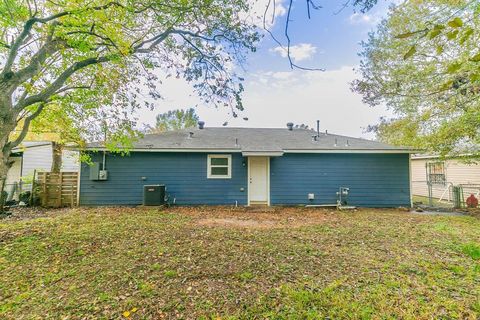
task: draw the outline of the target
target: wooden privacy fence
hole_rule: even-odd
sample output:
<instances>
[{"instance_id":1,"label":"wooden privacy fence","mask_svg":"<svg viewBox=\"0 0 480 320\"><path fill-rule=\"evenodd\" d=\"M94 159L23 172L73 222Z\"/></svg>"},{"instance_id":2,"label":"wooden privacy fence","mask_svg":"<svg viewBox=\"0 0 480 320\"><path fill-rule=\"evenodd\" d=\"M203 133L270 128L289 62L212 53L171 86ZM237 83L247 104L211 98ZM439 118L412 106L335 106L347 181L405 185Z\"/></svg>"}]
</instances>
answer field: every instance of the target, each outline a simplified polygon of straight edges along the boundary
<instances>
[{"instance_id":1,"label":"wooden privacy fence","mask_svg":"<svg viewBox=\"0 0 480 320\"><path fill-rule=\"evenodd\" d=\"M37 172L36 175L35 184L33 187L40 201L40 205L44 207L54 207L54 208L70 206L77 206L78 178L78 172L62 172L58 173L46 172Z\"/></svg>"}]
</instances>

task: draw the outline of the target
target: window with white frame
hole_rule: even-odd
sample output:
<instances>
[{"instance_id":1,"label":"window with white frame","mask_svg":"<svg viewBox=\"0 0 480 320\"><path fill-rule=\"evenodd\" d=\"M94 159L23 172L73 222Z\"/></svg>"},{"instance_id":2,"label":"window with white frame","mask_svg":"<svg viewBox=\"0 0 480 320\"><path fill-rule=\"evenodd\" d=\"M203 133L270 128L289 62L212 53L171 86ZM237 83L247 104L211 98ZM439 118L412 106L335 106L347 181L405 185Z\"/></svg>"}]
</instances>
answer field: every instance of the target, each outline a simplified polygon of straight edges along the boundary
<instances>
[{"instance_id":1,"label":"window with white frame","mask_svg":"<svg viewBox=\"0 0 480 320\"><path fill-rule=\"evenodd\" d=\"M214 155L208 155L207 162L207 178L214 179L231 179L231 155Z\"/></svg>"}]
</instances>

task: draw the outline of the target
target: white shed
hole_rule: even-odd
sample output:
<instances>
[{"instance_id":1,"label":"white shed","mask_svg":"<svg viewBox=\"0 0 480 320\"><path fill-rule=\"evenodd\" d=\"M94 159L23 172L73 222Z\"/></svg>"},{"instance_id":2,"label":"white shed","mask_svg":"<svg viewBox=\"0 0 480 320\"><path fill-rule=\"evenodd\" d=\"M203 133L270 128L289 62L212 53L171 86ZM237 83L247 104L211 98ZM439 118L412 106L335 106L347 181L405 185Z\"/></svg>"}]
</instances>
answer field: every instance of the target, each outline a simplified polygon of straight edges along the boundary
<instances>
[{"instance_id":1,"label":"white shed","mask_svg":"<svg viewBox=\"0 0 480 320\"><path fill-rule=\"evenodd\" d=\"M53 159L53 151L52 142L48 141L26 141L12 151L14 156L12 156L13 164L8 173L6 184L6 191L13 186L15 182L19 182L22 177L27 177L32 176L35 170L40 171L50 171ZM64 150L62 154L62 166L61 171L78 172L79 168L79 153L76 151Z\"/></svg>"}]
</instances>

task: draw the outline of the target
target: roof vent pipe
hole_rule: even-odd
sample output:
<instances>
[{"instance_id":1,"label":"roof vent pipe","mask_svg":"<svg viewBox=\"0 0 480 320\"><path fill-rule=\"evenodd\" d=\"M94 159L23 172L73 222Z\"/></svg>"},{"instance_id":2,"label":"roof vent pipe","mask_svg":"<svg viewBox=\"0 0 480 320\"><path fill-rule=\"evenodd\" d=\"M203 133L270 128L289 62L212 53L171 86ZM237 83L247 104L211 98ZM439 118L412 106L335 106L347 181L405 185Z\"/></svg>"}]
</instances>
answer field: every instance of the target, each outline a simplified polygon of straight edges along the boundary
<instances>
[{"instance_id":1,"label":"roof vent pipe","mask_svg":"<svg viewBox=\"0 0 480 320\"><path fill-rule=\"evenodd\" d=\"M325 135L328 135L328 131L326 129L325 131Z\"/></svg>"},{"instance_id":2,"label":"roof vent pipe","mask_svg":"<svg viewBox=\"0 0 480 320\"><path fill-rule=\"evenodd\" d=\"M319 132L320 128L320 120L317 120L317 137L321 136L320 135L320 130Z\"/></svg>"},{"instance_id":3,"label":"roof vent pipe","mask_svg":"<svg viewBox=\"0 0 480 320\"><path fill-rule=\"evenodd\" d=\"M193 132L189 132L189 138L193 138L194 133Z\"/></svg>"},{"instance_id":4,"label":"roof vent pipe","mask_svg":"<svg viewBox=\"0 0 480 320\"><path fill-rule=\"evenodd\" d=\"M292 131L293 129L294 124L291 122L290 122L286 124L289 131Z\"/></svg>"},{"instance_id":5,"label":"roof vent pipe","mask_svg":"<svg viewBox=\"0 0 480 320\"><path fill-rule=\"evenodd\" d=\"M203 121L198 121L198 128L200 129L204 129L205 122Z\"/></svg>"}]
</instances>

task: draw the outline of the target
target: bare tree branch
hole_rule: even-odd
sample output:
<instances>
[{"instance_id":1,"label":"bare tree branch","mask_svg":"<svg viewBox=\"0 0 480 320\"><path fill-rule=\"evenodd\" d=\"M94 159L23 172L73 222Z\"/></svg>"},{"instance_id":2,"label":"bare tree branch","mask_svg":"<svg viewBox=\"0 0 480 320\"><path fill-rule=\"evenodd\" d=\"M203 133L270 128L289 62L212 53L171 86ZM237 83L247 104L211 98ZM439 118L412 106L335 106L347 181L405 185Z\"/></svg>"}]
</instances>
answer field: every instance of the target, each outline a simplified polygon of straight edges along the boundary
<instances>
[{"instance_id":1,"label":"bare tree branch","mask_svg":"<svg viewBox=\"0 0 480 320\"><path fill-rule=\"evenodd\" d=\"M163 41L172 33L172 29L170 28L165 31L149 39L145 40L141 42L133 48L133 52L142 53L147 53L151 51L153 49L159 44ZM149 44L150 44L147 48L143 48L143 46Z\"/></svg>"},{"instance_id":2,"label":"bare tree branch","mask_svg":"<svg viewBox=\"0 0 480 320\"><path fill-rule=\"evenodd\" d=\"M4 77L7 73L11 72L12 67L16 57L17 57L18 51L24 40L26 39L35 23L35 19L29 19L24 25L23 29L19 36L16 39L11 46L3 69L1 73L0 72L0 77Z\"/></svg>"}]
</instances>

